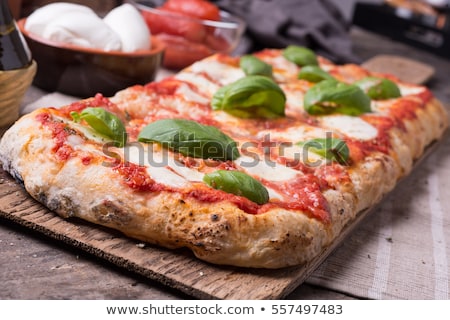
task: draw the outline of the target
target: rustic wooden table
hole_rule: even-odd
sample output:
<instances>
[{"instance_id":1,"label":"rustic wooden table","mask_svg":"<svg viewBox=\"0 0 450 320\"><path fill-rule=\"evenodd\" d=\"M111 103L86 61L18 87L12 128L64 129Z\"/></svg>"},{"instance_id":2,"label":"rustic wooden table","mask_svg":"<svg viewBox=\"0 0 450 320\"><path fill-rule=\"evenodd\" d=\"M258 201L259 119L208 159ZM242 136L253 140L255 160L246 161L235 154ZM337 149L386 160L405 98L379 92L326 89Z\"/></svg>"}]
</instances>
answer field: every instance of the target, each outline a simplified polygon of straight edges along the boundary
<instances>
[{"instance_id":1,"label":"rustic wooden table","mask_svg":"<svg viewBox=\"0 0 450 320\"><path fill-rule=\"evenodd\" d=\"M2 286L0 293L0 299L155 299L189 299L193 298L168 287L123 269L89 254L49 238L43 235L4 219L0 219L0 282ZM402 55L428 64L435 68L436 73L428 84L437 97L446 103L450 102L450 81L449 76L450 60L446 60L418 49L395 42L383 37L369 33L357 28L353 28L351 34L354 44L354 52L360 56L363 61L380 54L389 54ZM291 293L287 299L354 299L354 297L324 288L303 284ZM23 103L25 106L47 93L31 87Z\"/></svg>"}]
</instances>

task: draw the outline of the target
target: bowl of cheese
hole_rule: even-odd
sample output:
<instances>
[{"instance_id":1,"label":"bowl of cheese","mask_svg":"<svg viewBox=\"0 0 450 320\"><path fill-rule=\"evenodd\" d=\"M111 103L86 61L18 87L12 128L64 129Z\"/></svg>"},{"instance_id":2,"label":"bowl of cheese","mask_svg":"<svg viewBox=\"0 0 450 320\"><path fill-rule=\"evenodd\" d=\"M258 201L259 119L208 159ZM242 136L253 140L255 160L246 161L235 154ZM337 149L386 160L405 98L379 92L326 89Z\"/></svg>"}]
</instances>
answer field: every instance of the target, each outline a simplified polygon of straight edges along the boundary
<instances>
[{"instance_id":1,"label":"bowl of cheese","mask_svg":"<svg viewBox=\"0 0 450 320\"><path fill-rule=\"evenodd\" d=\"M56 91L82 98L90 97L99 92L108 97L127 87L138 84L145 84L154 80L163 60L165 49L164 44L152 36L139 12L131 4L124 4L115 8L103 17L99 17L93 10L86 6L69 3L57 3L47 5L36 10L29 16L18 21L18 25L28 44L38 68L33 84L38 87L50 92Z\"/></svg>"}]
</instances>

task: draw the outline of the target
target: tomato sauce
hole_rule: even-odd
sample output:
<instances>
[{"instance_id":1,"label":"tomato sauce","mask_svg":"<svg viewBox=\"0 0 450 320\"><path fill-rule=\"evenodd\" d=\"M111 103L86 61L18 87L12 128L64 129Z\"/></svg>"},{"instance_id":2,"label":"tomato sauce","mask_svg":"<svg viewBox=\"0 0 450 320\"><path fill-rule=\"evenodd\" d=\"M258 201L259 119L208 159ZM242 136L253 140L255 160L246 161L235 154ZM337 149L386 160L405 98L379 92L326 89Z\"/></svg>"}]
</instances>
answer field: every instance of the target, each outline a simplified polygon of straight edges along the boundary
<instances>
[{"instance_id":1,"label":"tomato sauce","mask_svg":"<svg viewBox=\"0 0 450 320\"><path fill-rule=\"evenodd\" d=\"M168 189L163 185L155 182L148 174L145 167L141 166L128 162L121 162L112 168L123 178L123 183L127 186L134 190L138 191L147 192L156 192Z\"/></svg>"},{"instance_id":2,"label":"tomato sauce","mask_svg":"<svg viewBox=\"0 0 450 320\"><path fill-rule=\"evenodd\" d=\"M419 93L414 95L416 96L422 101L423 105L424 106L432 100L434 96L432 92L427 88L423 88L423 90Z\"/></svg>"},{"instance_id":3,"label":"tomato sauce","mask_svg":"<svg viewBox=\"0 0 450 320\"><path fill-rule=\"evenodd\" d=\"M184 100L189 103L195 103L187 99L186 100L184 93L177 92L179 88L183 85L188 86L191 91L196 93L201 96L204 95L200 92L198 87L189 82L188 82L170 77L157 82L153 82L148 84L144 86L145 93L149 96L153 95L157 96L159 100L166 98L170 98L177 97ZM196 106L208 111L212 111L211 110L209 103L196 103ZM204 98L207 99L207 97Z\"/></svg>"},{"instance_id":4,"label":"tomato sauce","mask_svg":"<svg viewBox=\"0 0 450 320\"><path fill-rule=\"evenodd\" d=\"M81 157L81 162L82 160L83 165L90 165L93 160L93 157L90 155L86 155Z\"/></svg>"},{"instance_id":5,"label":"tomato sauce","mask_svg":"<svg viewBox=\"0 0 450 320\"><path fill-rule=\"evenodd\" d=\"M158 95L167 95L171 96L175 94L176 90L179 88L181 81L172 78L168 78L158 82L152 82L144 86L145 90L147 94L152 93L154 93Z\"/></svg>"},{"instance_id":6,"label":"tomato sauce","mask_svg":"<svg viewBox=\"0 0 450 320\"><path fill-rule=\"evenodd\" d=\"M325 181L328 185L326 188L324 185L323 189L337 185L343 185L351 183L351 179L349 175L347 170L341 165L334 162L324 166L318 167L315 173L318 179Z\"/></svg>"},{"instance_id":7,"label":"tomato sauce","mask_svg":"<svg viewBox=\"0 0 450 320\"><path fill-rule=\"evenodd\" d=\"M53 121L51 115L48 113L39 113L36 118L42 125L46 127L51 131L54 142L55 143L52 150L60 161L65 161L74 156L76 152L70 146L65 144L67 138L71 132L65 123L61 122Z\"/></svg>"},{"instance_id":8,"label":"tomato sauce","mask_svg":"<svg viewBox=\"0 0 450 320\"><path fill-rule=\"evenodd\" d=\"M217 61L221 62L222 63L227 64L234 67L239 67L240 60L239 57L232 56L225 54L218 54L217 57Z\"/></svg>"},{"instance_id":9,"label":"tomato sauce","mask_svg":"<svg viewBox=\"0 0 450 320\"><path fill-rule=\"evenodd\" d=\"M347 144L350 150L352 160L357 162L363 159L372 152L376 151L388 154L392 147L388 133L393 128L406 131L405 120L412 120L417 118L417 111L420 109L425 107L427 102L433 97L429 90L425 90L417 95L415 95L398 99L389 107L389 117L378 115L366 114L361 116L361 118L378 129L378 134L376 138L370 141L360 141L353 139L348 139Z\"/></svg>"},{"instance_id":10,"label":"tomato sauce","mask_svg":"<svg viewBox=\"0 0 450 320\"><path fill-rule=\"evenodd\" d=\"M128 136L128 140L129 142L133 141L137 141L137 139L139 135L140 132L147 123L145 122L141 119L134 119L136 120L132 120L126 128L126 129Z\"/></svg>"},{"instance_id":11,"label":"tomato sauce","mask_svg":"<svg viewBox=\"0 0 450 320\"><path fill-rule=\"evenodd\" d=\"M207 187L203 185L196 184L194 188L187 192L186 196L191 197L199 201L211 203L215 203L224 201L228 201L236 205L240 209L247 213L252 214L256 214L260 213L263 206L257 204L251 201L244 197L237 196L233 194L227 193L223 191Z\"/></svg>"},{"instance_id":12,"label":"tomato sauce","mask_svg":"<svg viewBox=\"0 0 450 320\"><path fill-rule=\"evenodd\" d=\"M298 159L290 159L283 156L278 156L277 158L277 162L288 167L306 174L314 173L313 172L314 169L310 166L307 165Z\"/></svg>"},{"instance_id":13,"label":"tomato sauce","mask_svg":"<svg viewBox=\"0 0 450 320\"><path fill-rule=\"evenodd\" d=\"M326 181L312 174L307 174L286 182L278 182L264 181L264 184L281 194L286 196L286 199L278 200L274 200L268 205L263 205L260 211L265 211L274 206L290 210L298 210L303 212L309 216L325 223L329 223L331 218L327 201L323 194L323 191L328 185Z\"/></svg>"},{"instance_id":14,"label":"tomato sauce","mask_svg":"<svg viewBox=\"0 0 450 320\"><path fill-rule=\"evenodd\" d=\"M57 112L62 116L70 119L71 117L70 113L71 114L73 112L78 112L78 113L85 109L87 107L85 103L81 102L75 102L65 107L63 107L59 109L57 109Z\"/></svg>"},{"instance_id":15,"label":"tomato sauce","mask_svg":"<svg viewBox=\"0 0 450 320\"><path fill-rule=\"evenodd\" d=\"M123 112L113 103L106 97L99 93L93 98L75 102L72 103L67 106L57 109L55 109L58 114L71 120L71 112L81 112L85 109L89 107L100 107L116 115L123 120L124 117Z\"/></svg>"},{"instance_id":16,"label":"tomato sauce","mask_svg":"<svg viewBox=\"0 0 450 320\"><path fill-rule=\"evenodd\" d=\"M417 98L418 99L410 98L404 98L400 99L390 107L390 115L399 121L417 119L417 111L422 108L426 105L421 99Z\"/></svg>"}]
</instances>

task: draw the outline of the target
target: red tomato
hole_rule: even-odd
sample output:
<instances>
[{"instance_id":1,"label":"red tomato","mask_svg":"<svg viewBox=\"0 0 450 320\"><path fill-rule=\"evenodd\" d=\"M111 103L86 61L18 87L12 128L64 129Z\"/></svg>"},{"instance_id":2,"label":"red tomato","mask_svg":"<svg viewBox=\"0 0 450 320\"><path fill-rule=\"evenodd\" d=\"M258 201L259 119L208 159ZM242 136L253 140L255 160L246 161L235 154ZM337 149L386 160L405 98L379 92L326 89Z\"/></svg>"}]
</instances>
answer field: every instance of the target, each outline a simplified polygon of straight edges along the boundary
<instances>
[{"instance_id":1,"label":"red tomato","mask_svg":"<svg viewBox=\"0 0 450 320\"><path fill-rule=\"evenodd\" d=\"M156 34L161 33L164 29L164 28L167 23L168 18L166 18L162 16L156 15L150 12L144 11L142 11L142 15L144 19L152 34Z\"/></svg>"},{"instance_id":2,"label":"red tomato","mask_svg":"<svg viewBox=\"0 0 450 320\"><path fill-rule=\"evenodd\" d=\"M185 67L218 51L223 52L228 52L229 44L222 36L215 34L215 29L196 22L191 19L183 19L183 17L212 20L220 21L220 13L218 7L211 3L205 0L168 0L166 3L157 9L172 15L171 16L158 15L150 12L143 11L142 14L152 34L166 44L166 49L164 57L164 67L172 69L180 69ZM179 19L173 15L179 15Z\"/></svg>"},{"instance_id":3,"label":"red tomato","mask_svg":"<svg viewBox=\"0 0 450 320\"><path fill-rule=\"evenodd\" d=\"M217 21L220 20L220 12L218 7L212 3L208 1L204 0L169 0L163 4L162 8L170 11L182 13L188 16L193 17L200 19L213 20Z\"/></svg>"},{"instance_id":4,"label":"red tomato","mask_svg":"<svg viewBox=\"0 0 450 320\"><path fill-rule=\"evenodd\" d=\"M207 46L209 47L215 51L221 52L228 53L230 48L230 44L225 38L220 35L215 35L210 32L208 32L205 39L205 44L209 45Z\"/></svg>"},{"instance_id":5,"label":"red tomato","mask_svg":"<svg viewBox=\"0 0 450 320\"><path fill-rule=\"evenodd\" d=\"M142 14L152 34L156 34L165 33L170 35L174 35L183 37L190 41L195 42L203 42L206 35L206 31L205 26L194 21L185 20L181 19L175 19L170 16L166 16L158 15L148 12L144 11Z\"/></svg>"},{"instance_id":6,"label":"red tomato","mask_svg":"<svg viewBox=\"0 0 450 320\"><path fill-rule=\"evenodd\" d=\"M182 37L164 34L160 34L155 36L164 43L166 44L166 50L164 55L164 59L163 63L166 68L173 69L179 69L183 68L212 54L213 51L203 44L190 42L183 38Z\"/></svg>"}]
</instances>

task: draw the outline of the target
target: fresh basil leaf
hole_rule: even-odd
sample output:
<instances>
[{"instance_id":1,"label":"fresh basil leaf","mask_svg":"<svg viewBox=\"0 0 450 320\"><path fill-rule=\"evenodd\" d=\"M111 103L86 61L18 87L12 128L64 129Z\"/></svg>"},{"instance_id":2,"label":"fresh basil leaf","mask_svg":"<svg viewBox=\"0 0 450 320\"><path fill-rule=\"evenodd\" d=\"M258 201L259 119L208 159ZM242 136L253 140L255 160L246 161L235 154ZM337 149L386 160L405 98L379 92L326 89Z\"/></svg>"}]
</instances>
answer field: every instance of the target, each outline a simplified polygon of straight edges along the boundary
<instances>
[{"instance_id":1,"label":"fresh basil leaf","mask_svg":"<svg viewBox=\"0 0 450 320\"><path fill-rule=\"evenodd\" d=\"M126 144L127 140L127 135L125 127L121 120L117 116L106 110L102 108L98 107L89 107L84 109L81 113L73 112L71 114L72 118L77 122L84 120L98 133L107 137L111 139L115 143L117 147L122 147Z\"/></svg>"},{"instance_id":2,"label":"fresh basil leaf","mask_svg":"<svg viewBox=\"0 0 450 320\"><path fill-rule=\"evenodd\" d=\"M240 155L236 142L228 136L215 127L211 126L203 125L194 121L182 119L163 119L154 122L143 128L138 137L138 141L146 143L154 142L159 143L165 148L178 152L186 156L196 157L194 158L212 159L224 161L237 159Z\"/></svg>"},{"instance_id":3,"label":"fresh basil leaf","mask_svg":"<svg viewBox=\"0 0 450 320\"><path fill-rule=\"evenodd\" d=\"M240 67L244 72L247 75L259 75L266 76L270 78L273 76L273 71L272 66L266 63L260 59L252 55L245 55L240 58Z\"/></svg>"},{"instance_id":4,"label":"fresh basil leaf","mask_svg":"<svg viewBox=\"0 0 450 320\"><path fill-rule=\"evenodd\" d=\"M74 111L73 110L70 114L74 122L79 123L81 120L80 114L78 112Z\"/></svg>"},{"instance_id":5,"label":"fresh basil leaf","mask_svg":"<svg viewBox=\"0 0 450 320\"><path fill-rule=\"evenodd\" d=\"M273 118L280 117L285 115L285 107L286 97L283 91L274 81L267 77L258 75L252 75L240 79L228 85L221 87L214 95L211 102L213 110L221 110L241 118Z\"/></svg>"},{"instance_id":6,"label":"fresh basil leaf","mask_svg":"<svg viewBox=\"0 0 450 320\"><path fill-rule=\"evenodd\" d=\"M318 65L318 62L316 54L311 49L304 47L293 45L291 45L284 49L282 53L285 58L299 66L316 65Z\"/></svg>"},{"instance_id":7,"label":"fresh basil leaf","mask_svg":"<svg viewBox=\"0 0 450 320\"><path fill-rule=\"evenodd\" d=\"M302 67L298 75L298 79L307 80L307 81L317 83L324 80L334 79L334 77L332 76L327 72L322 69L318 66L312 65L307 65L309 66Z\"/></svg>"},{"instance_id":8,"label":"fresh basil leaf","mask_svg":"<svg viewBox=\"0 0 450 320\"><path fill-rule=\"evenodd\" d=\"M222 170L218 170L204 175L203 181L213 188L221 190L235 195L242 196L258 204L266 204L269 200L269 194L267 189L257 180L245 173L238 171Z\"/></svg>"},{"instance_id":9,"label":"fresh basil leaf","mask_svg":"<svg viewBox=\"0 0 450 320\"><path fill-rule=\"evenodd\" d=\"M350 155L350 151L345 141L338 138L317 138L315 139L311 139L306 142L302 142L298 143L308 150L323 157L328 160L337 162L343 165L347 164Z\"/></svg>"},{"instance_id":10,"label":"fresh basil leaf","mask_svg":"<svg viewBox=\"0 0 450 320\"><path fill-rule=\"evenodd\" d=\"M397 98L401 96L400 88L392 81L388 79L375 77L366 77L353 84L358 86L371 98L375 100L382 100L386 99Z\"/></svg>"},{"instance_id":11,"label":"fresh basil leaf","mask_svg":"<svg viewBox=\"0 0 450 320\"><path fill-rule=\"evenodd\" d=\"M337 113L355 116L359 115L363 113L371 112L371 99L357 86L344 83L332 79L322 81L316 84L307 91L304 97L304 108L307 113L314 115L323 115Z\"/></svg>"}]
</instances>

